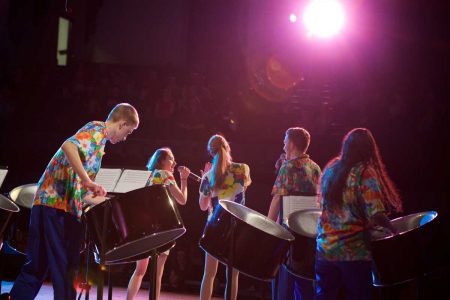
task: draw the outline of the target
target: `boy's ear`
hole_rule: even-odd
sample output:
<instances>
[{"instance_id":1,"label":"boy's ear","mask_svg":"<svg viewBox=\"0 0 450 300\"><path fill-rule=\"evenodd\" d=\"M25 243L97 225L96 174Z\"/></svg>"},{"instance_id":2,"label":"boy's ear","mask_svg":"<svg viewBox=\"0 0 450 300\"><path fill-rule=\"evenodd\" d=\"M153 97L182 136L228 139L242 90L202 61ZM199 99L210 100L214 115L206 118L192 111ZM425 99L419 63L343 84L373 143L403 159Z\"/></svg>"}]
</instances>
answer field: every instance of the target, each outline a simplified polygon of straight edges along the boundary
<instances>
[{"instance_id":1,"label":"boy's ear","mask_svg":"<svg viewBox=\"0 0 450 300\"><path fill-rule=\"evenodd\" d=\"M124 120L123 120L119 122L119 129L120 129L125 126L127 126L127 122Z\"/></svg>"}]
</instances>

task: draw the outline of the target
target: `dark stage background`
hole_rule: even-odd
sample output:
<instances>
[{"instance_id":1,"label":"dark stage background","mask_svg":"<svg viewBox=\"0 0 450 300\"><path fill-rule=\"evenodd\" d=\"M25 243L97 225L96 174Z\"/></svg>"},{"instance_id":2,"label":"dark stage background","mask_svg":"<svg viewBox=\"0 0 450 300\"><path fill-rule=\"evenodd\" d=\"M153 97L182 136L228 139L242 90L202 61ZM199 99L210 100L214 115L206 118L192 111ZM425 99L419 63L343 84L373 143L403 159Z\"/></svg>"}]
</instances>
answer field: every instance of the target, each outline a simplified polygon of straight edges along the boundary
<instances>
[{"instance_id":1,"label":"dark stage background","mask_svg":"<svg viewBox=\"0 0 450 300\"><path fill-rule=\"evenodd\" d=\"M63 0L0 0L0 166L8 166L9 172L0 191L6 193L19 185L37 182L50 158L65 139L90 120L104 120L114 104L125 101L135 105L141 116L140 128L125 143L107 146L102 166L144 169L149 157L157 147L171 146L178 163L198 173L207 160L206 143L211 134L221 132L230 140L234 161L249 163L253 183L247 193L247 206L266 214L271 200L270 192L275 176L274 163L282 151L284 132L290 126L306 127L313 137L308 154L322 167L338 153L343 135L353 127L366 127L372 130L378 142L389 173L397 184L404 201L405 214L428 210L438 210L442 223L442 248L448 239L450 150L449 145L450 29L448 4L443 1L361 0L347 1L352 10L352 22L342 38L322 42L305 38L288 19L289 13L306 2L285 0L182 1L94 0L67 1L68 11ZM179 241L170 258L164 280L166 289L171 287L170 270L186 266L185 280L198 283L202 278L203 255L196 245L207 216L197 206L198 183L190 182L188 204L180 209L188 232ZM67 66L56 66L58 16L71 21ZM123 267L116 271L118 284L126 284L131 268ZM243 288L250 288L255 282L243 279Z\"/></svg>"}]
</instances>

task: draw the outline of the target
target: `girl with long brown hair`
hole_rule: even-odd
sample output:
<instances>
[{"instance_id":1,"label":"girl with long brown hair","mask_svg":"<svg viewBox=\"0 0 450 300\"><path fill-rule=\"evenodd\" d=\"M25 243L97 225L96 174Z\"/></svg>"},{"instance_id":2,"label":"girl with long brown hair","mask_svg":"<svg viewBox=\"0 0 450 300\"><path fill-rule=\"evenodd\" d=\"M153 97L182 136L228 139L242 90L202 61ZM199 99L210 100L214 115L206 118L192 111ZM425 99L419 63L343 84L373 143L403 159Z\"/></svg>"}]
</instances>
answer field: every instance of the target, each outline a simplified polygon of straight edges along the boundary
<instances>
[{"instance_id":1,"label":"girl with long brown hair","mask_svg":"<svg viewBox=\"0 0 450 300\"><path fill-rule=\"evenodd\" d=\"M208 152L213 158L212 164L208 162L205 166L199 193L200 191L199 204L202 211L208 210L209 214L208 219L209 220L213 211L217 206L219 200L224 199L230 200L241 204L245 204L245 190L251 183L249 166L245 164L232 162L230 146L224 137L220 135L213 135L208 142ZM207 253L205 253L205 262L204 273L201 287L200 296L200 300L207 300L211 299L214 279L217 273L218 261ZM227 274L232 270L232 282L231 299L237 299L238 281L238 271L234 269L230 270L227 269Z\"/></svg>"}]
</instances>

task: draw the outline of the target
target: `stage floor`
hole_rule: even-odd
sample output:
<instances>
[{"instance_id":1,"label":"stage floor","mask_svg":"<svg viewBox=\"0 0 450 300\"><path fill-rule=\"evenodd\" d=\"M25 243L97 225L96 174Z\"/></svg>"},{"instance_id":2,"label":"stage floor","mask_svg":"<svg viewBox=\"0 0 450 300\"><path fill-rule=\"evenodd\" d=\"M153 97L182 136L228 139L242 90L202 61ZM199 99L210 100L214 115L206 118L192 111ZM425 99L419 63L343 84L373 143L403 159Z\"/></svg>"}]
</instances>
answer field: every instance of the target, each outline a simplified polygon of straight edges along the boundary
<instances>
[{"instance_id":1,"label":"stage floor","mask_svg":"<svg viewBox=\"0 0 450 300\"><path fill-rule=\"evenodd\" d=\"M160 300L199 300L199 295L180 294L178 293L162 292L161 295ZM53 300L53 289L50 283L44 283L40 291L35 300ZM126 297L126 289L122 287L114 287L112 297L113 300L124 300ZM149 291L146 289L141 289L138 294L135 300L145 300L149 299ZM1 286L2 288L1 292L4 293L9 292L12 287L13 282L3 281ZM96 287L92 287L89 295L89 299L97 299L97 292ZM108 299L107 290L105 286L103 299ZM81 299L85 299L85 293L83 293ZM211 299L217 300L222 299L215 297Z\"/></svg>"}]
</instances>

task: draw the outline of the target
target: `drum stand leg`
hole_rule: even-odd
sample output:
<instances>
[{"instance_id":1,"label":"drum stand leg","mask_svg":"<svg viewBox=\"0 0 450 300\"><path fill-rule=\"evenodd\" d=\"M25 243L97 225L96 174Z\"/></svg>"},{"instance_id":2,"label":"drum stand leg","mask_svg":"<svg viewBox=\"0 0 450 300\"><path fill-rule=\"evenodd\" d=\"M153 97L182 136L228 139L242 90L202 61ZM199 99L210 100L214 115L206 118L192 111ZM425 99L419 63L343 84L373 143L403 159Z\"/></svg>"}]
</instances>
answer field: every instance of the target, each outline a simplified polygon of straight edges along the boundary
<instances>
[{"instance_id":1,"label":"drum stand leg","mask_svg":"<svg viewBox=\"0 0 450 300\"><path fill-rule=\"evenodd\" d=\"M231 300L232 294L231 296L232 291L232 287L233 285L232 280L233 268L229 265L227 265L227 271L226 269L227 274L226 279L227 280L226 287L226 300Z\"/></svg>"},{"instance_id":2,"label":"drum stand leg","mask_svg":"<svg viewBox=\"0 0 450 300\"><path fill-rule=\"evenodd\" d=\"M102 300L103 298L104 275L105 265L104 266L105 251L105 247L106 241L105 243L106 234L108 223L108 218L107 218L110 214L110 206L106 205L104 212L103 221L101 240L100 245L101 243L101 246L99 258L99 272L97 290L97 300Z\"/></svg>"},{"instance_id":3,"label":"drum stand leg","mask_svg":"<svg viewBox=\"0 0 450 300\"><path fill-rule=\"evenodd\" d=\"M230 250L228 256L227 272L226 293L226 300L231 300L232 298L233 282L232 283L233 273L234 255L234 236L236 224L236 220L232 219L231 218L230 227Z\"/></svg>"},{"instance_id":4,"label":"drum stand leg","mask_svg":"<svg viewBox=\"0 0 450 300\"><path fill-rule=\"evenodd\" d=\"M85 280L86 281L81 284L82 291L84 288L86 292L85 295L85 300L89 300L89 293L90 289L89 278L89 268L90 250L90 244L89 233L87 224L85 224L85 243L86 247L85 251L86 251L85 257L86 261Z\"/></svg>"},{"instance_id":5,"label":"drum stand leg","mask_svg":"<svg viewBox=\"0 0 450 300\"><path fill-rule=\"evenodd\" d=\"M111 274L111 268L112 267L108 266L108 300L112 300L112 292L113 288Z\"/></svg>"},{"instance_id":6,"label":"drum stand leg","mask_svg":"<svg viewBox=\"0 0 450 300\"><path fill-rule=\"evenodd\" d=\"M151 251L150 260L150 279L149 296L149 300L156 300L156 285L157 269L157 265L158 255L156 251L156 249L155 249Z\"/></svg>"}]
</instances>

